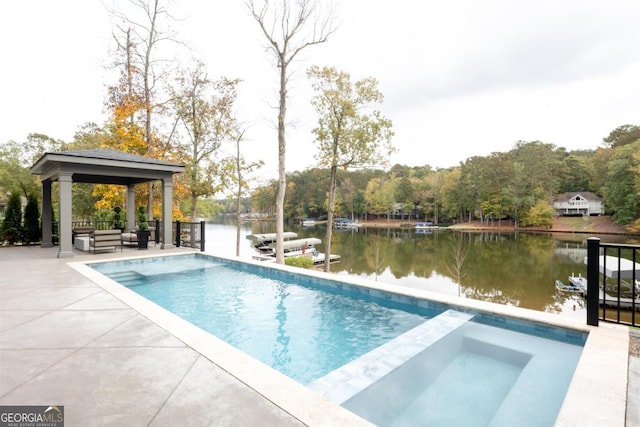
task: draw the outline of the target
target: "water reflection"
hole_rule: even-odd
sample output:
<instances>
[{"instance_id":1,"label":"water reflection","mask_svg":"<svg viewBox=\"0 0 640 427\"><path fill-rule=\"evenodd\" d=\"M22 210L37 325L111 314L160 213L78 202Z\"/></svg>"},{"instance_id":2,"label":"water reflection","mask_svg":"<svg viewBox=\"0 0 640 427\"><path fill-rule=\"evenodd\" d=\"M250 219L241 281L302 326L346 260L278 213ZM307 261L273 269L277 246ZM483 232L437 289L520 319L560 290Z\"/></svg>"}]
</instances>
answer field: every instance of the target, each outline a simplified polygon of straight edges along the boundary
<instances>
[{"instance_id":1,"label":"water reflection","mask_svg":"<svg viewBox=\"0 0 640 427\"><path fill-rule=\"evenodd\" d=\"M514 232L506 233L436 231L430 234L416 232L412 229L389 228L385 229L367 229L339 231L333 234L332 252L341 255L341 262L330 266L333 273L360 277L382 282L537 310L584 317L584 301L579 296L557 292L554 284L556 279L566 280L572 274L587 274L584 260L588 235ZM229 224L207 224L207 251L229 256L235 255L235 224L231 220ZM241 235L241 257L250 257L252 253L245 235L253 233L275 232L275 223L244 223ZM318 237L324 240L325 230L321 225L309 229L289 224L285 229L297 232L300 237ZM600 237L606 242L626 243L627 239L623 236Z\"/></svg>"}]
</instances>

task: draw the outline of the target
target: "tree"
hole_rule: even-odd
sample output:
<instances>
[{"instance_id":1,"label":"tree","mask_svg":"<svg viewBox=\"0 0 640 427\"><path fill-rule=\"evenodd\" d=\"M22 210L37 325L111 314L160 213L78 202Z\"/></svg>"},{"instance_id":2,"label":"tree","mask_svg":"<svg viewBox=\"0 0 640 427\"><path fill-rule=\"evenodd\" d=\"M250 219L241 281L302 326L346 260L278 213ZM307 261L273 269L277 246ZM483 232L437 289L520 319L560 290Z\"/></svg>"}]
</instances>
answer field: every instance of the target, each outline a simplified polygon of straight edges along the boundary
<instances>
[{"instance_id":1,"label":"tree","mask_svg":"<svg viewBox=\"0 0 640 427\"><path fill-rule=\"evenodd\" d=\"M22 235L23 231L22 224L22 211L20 193L13 191L10 196L5 211L5 216L2 225L2 231L3 239L7 241L10 244L14 244L22 240Z\"/></svg>"},{"instance_id":2,"label":"tree","mask_svg":"<svg viewBox=\"0 0 640 427\"><path fill-rule=\"evenodd\" d=\"M509 206L507 198L502 196L498 194L494 194L486 200L482 202L482 209L485 216L492 219L496 219L500 220L507 215Z\"/></svg>"},{"instance_id":3,"label":"tree","mask_svg":"<svg viewBox=\"0 0 640 427\"><path fill-rule=\"evenodd\" d=\"M333 19L331 14L323 16L319 6L319 0L297 0L290 5L287 0L283 0L279 8L274 5L275 1L264 0L261 7L257 7L254 0L248 0L246 4L251 15L258 24L268 43L267 49L274 57L279 73L279 88L278 131L278 187L276 213L276 263L283 264L284 260L284 206L286 190L286 175L285 164L286 144L285 133L287 98L287 86L290 76L288 67L302 50L310 46L325 43L333 32Z\"/></svg>"},{"instance_id":4,"label":"tree","mask_svg":"<svg viewBox=\"0 0 640 427\"><path fill-rule=\"evenodd\" d=\"M640 127L633 125L627 124L618 127L612 131L610 133L607 137L603 138L605 145L609 147L614 148L629 144L634 142L640 140Z\"/></svg>"},{"instance_id":5,"label":"tree","mask_svg":"<svg viewBox=\"0 0 640 427\"><path fill-rule=\"evenodd\" d=\"M117 126L120 126L130 134L131 143L138 143L143 141L144 145L131 152L156 158L160 158L169 150L157 148L157 135L152 122L154 115L162 103L158 100L159 82L165 76L156 53L160 45L168 41L175 41L172 33L161 30L162 22L174 19L160 0L127 0L132 9L128 13L113 10L111 14L122 22L118 26L121 35L114 37L120 51L124 56L123 61L119 64L123 69L120 85L114 89L120 92L119 96L111 97L122 102L116 102L114 106L114 114ZM149 219L153 219L153 183L148 184L148 204ZM142 129L142 135L138 134Z\"/></svg>"},{"instance_id":6,"label":"tree","mask_svg":"<svg viewBox=\"0 0 640 427\"><path fill-rule=\"evenodd\" d=\"M613 154L607 164L607 176L602 191L605 201L605 206L613 211L613 221L618 224L628 224L634 221L640 215L640 193L637 186L637 170L639 166L640 154L640 140L633 143L621 146L615 149Z\"/></svg>"},{"instance_id":7,"label":"tree","mask_svg":"<svg viewBox=\"0 0 640 427\"><path fill-rule=\"evenodd\" d=\"M462 208L460 192L461 194L461 168L457 167L444 176L442 187L442 213L446 216L451 219L457 218L462 220Z\"/></svg>"},{"instance_id":8,"label":"tree","mask_svg":"<svg viewBox=\"0 0 640 427\"><path fill-rule=\"evenodd\" d=\"M326 205L328 181L328 173L324 170L317 168L312 168L304 171L288 174L287 179L288 184L286 201L285 202L285 218L293 218L298 219L308 217L321 217L326 215Z\"/></svg>"},{"instance_id":9,"label":"tree","mask_svg":"<svg viewBox=\"0 0 640 427\"><path fill-rule=\"evenodd\" d=\"M518 227L519 225L520 216L530 208L535 203L528 186L529 182L527 170L521 162L514 162L514 178L510 186L506 189L505 194L512 209L511 215L515 221L515 226Z\"/></svg>"},{"instance_id":10,"label":"tree","mask_svg":"<svg viewBox=\"0 0 640 427\"><path fill-rule=\"evenodd\" d=\"M29 166L33 163L32 159L37 154L26 151L26 143L18 143L14 141L9 141L0 145L0 198L4 200L4 196L15 191L19 191L25 196L31 192L37 191L38 185L36 177L30 173Z\"/></svg>"},{"instance_id":11,"label":"tree","mask_svg":"<svg viewBox=\"0 0 640 427\"><path fill-rule=\"evenodd\" d=\"M559 193L583 191L592 191L592 188L590 184L590 167L586 157L570 154L563 159L563 166L561 170L561 176L559 189Z\"/></svg>"},{"instance_id":12,"label":"tree","mask_svg":"<svg viewBox=\"0 0 640 427\"><path fill-rule=\"evenodd\" d=\"M516 221L517 228L521 215L525 215L538 200L547 200L553 198L557 193L560 187L558 177L562 175L563 169L563 159L567 152L563 149L558 149L555 145L543 143L539 141L528 142L524 141L519 141L510 153L512 157L513 178L505 193L507 199L509 199L513 210L512 215Z\"/></svg>"},{"instance_id":13,"label":"tree","mask_svg":"<svg viewBox=\"0 0 640 427\"><path fill-rule=\"evenodd\" d=\"M412 182L405 175L396 181L395 196L395 201L398 203L402 203L404 207L405 205L412 206L413 204L415 191ZM411 209L404 212L408 212L409 220L411 213Z\"/></svg>"},{"instance_id":14,"label":"tree","mask_svg":"<svg viewBox=\"0 0 640 427\"><path fill-rule=\"evenodd\" d=\"M131 28L121 29L125 40L121 41L118 37L114 36L118 48L117 52L120 59L115 63L120 67L119 84L109 87L109 98L106 106L113 112L109 128L113 137L105 141L105 145L122 151L139 155L145 155L148 150L144 127L141 123L143 119L141 115L144 110L144 95L140 81L142 70L135 58L135 46L131 37Z\"/></svg>"},{"instance_id":15,"label":"tree","mask_svg":"<svg viewBox=\"0 0 640 427\"><path fill-rule=\"evenodd\" d=\"M235 101L237 97L237 85L240 80L223 78L217 81L211 81L208 77L203 63L198 62L194 70L180 73L171 91L171 100L176 116L176 120L182 123L188 143L185 147L187 163L186 168L187 185L190 193L190 214L192 219L196 218L196 202L199 197L211 196L222 189L224 177L224 169L219 167L215 160L215 156L219 151L224 141L230 139L236 122L233 110Z\"/></svg>"},{"instance_id":16,"label":"tree","mask_svg":"<svg viewBox=\"0 0 640 427\"><path fill-rule=\"evenodd\" d=\"M523 216L520 224L523 226L533 226L550 227L553 225L554 209L552 205L547 200L538 200Z\"/></svg>"},{"instance_id":17,"label":"tree","mask_svg":"<svg viewBox=\"0 0 640 427\"><path fill-rule=\"evenodd\" d=\"M475 156L466 160L460 167L461 172L459 184L460 204L462 209L467 216L470 223L475 214L479 214L481 220L484 220L481 205L485 195L483 193L485 189L483 175L489 166L486 157Z\"/></svg>"},{"instance_id":18,"label":"tree","mask_svg":"<svg viewBox=\"0 0 640 427\"><path fill-rule=\"evenodd\" d=\"M534 200L552 198L557 193L559 186L557 179L561 172L563 165L562 160L566 153L564 149L559 149L554 145L536 141L531 142L519 141L511 152L514 163L521 164L526 175L521 183L526 185L526 190Z\"/></svg>"},{"instance_id":19,"label":"tree","mask_svg":"<svg viewBox=\"0 0 640 427\"><path fill-rule=\"evenodd\" d=\"M341 210L345 212L348 212L352 220L354 219L355 209L354 205L355 189L353 183L349 177L345 177L342 182L341 190L343 194L343 201L344 205Z\"/></svg>"},{"instance_id":20,"label":"tree","mask_svg":"<svg viewBox=\"0 0 640 427\"><path fill-rule=\"evenodd\" d=\"M66 149L66 145L63 141L55 139L44 134L36 133L31 133L27 135L27 140L23 145L26 155L30 157L25 164L30 165L34 163L47 152L52 152L64 150Z\"/></svg>"},{"instance_id":21,"label":"tree","mask_svg":"<svg viewBox=\"0 0 640 427\"><path fill-rule=\"evenodd\" d=\"M365 195L363 190L357 190L353 196L353 210L357 217L360 217L366 213L366 208Z\"/></svg>"},{"instance_id":22,"label":"tree","mask_svg":"<svg viewBox=\"0 0 640 427\"><path fill-rule=\"evenodd\" d=\"M394 200L392 181L381 178L373 178L367 185L365 193L365 198L368 208L367 208L370 213L378 216L383 215L389 215L393 208Z\"/></svg>"},{"instance_id":23,"label":"tree","mask_svg":"<svg viewBox=\"0 0 640 427\"><path fill-rule=\"evenodd\" d=\"M243 197L246 196L249 188L249 183L246 176L263 165L262 161L248 163L241 153L241 143L244 138L245 131L236 126L233 132L233 138L236 144L236 150L235 157L227 158L228 169L236 173L229 175L230 185L226 186L231 190L234 190L234 194L236 198L236 213L237 217L236 232L236 256L240 256L240 239L242 220L241 202Z\"/></svg>"},{"instance_id":24,"label":"tree","mask_svg":"<svg viewBox=\"0 0 640 427\"><path fill-rule=\"evenodd\" d=\"M437 224L441 221L441 212L443 211L444 191L444 187L447 177L450 175L451 171L447 169L440 169L433 172L426 176L429 192L433 201L433 222ZM415 200L420 200L417 196Z\"/></svg>"},{"instance_id":25,"label":"tree","mask_svg":"<svg viewBox=\"0 0 640 427\"><path fill-rule=\"evenodd\" d=\"M41 240L40 215L38 200L34 193L29 193L27 200L27 204L25 208L24 219L24 241L28 244L38 242Z\"/></svg>"},{"instance_id":26,"label":"tree","mask_svg":"<svg viewBox=\"0 0 640 427\"><path fill-rule=\"evenodd\" d=\"M273 180L266 185L260 187L253 191L251 196L252 204L251 202L252 211L269 216L274 215L276 210L277 187L278 185L277 181Z\"/></svg>"},{"instance_id":27,"label":"tree","mask_svg":"<svg viewBox=\"0 0 640 427\"><path fill-rule=\"evenodd\" d=\"M332 67L322 68L315 66L309 69L308 74L312 81L312 86L316 93L311 102L319 116L318 125L313 131L318 143L318 152L316 158L322 166L330 168L330 181L325 249L325 260L329 259L330 253L337 178L337 170L365 166L383 162L393 150L391 139L393 134L391 121L383 116L379 111L370 109L370 105L381 103L384 97L377 87L377 81L372 78L366 78L352 84L348 73L338 71ZM325 271L329 271L330 262L325 262Z\"/></svg>"}]
</instances>

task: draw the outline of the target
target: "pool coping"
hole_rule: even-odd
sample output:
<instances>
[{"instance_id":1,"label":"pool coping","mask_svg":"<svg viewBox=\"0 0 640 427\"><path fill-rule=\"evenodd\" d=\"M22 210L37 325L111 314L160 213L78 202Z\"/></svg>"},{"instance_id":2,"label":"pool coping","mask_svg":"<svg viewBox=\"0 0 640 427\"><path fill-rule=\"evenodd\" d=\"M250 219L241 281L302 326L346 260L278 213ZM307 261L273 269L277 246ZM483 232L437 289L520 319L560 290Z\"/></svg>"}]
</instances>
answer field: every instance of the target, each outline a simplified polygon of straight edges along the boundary
<instances>
[{"instance_id":1,"label":"pool coping","mask_svg":"<svg viewBox=\"0 0 640 427\"><path fill-rule=\"evenodd\" d=\"M601 323L600 327L591 327L575 319L533 310L447 295L352 277L274 264L267 265L256 261L203 253L203 255L228 261L237 262L346 283L350 285L383 291L473 310L561 327L590 333L556 421L555 426L598 425L625 426L629 332L626 326ZM187 256L192 254L176 254L172 253L77 262L69 262L68 265L214 363L230 374L303 423L309 425L371 425L367 421L239 350L94 270L88 264L166 256Z\"/></svg>"}]
</instances>

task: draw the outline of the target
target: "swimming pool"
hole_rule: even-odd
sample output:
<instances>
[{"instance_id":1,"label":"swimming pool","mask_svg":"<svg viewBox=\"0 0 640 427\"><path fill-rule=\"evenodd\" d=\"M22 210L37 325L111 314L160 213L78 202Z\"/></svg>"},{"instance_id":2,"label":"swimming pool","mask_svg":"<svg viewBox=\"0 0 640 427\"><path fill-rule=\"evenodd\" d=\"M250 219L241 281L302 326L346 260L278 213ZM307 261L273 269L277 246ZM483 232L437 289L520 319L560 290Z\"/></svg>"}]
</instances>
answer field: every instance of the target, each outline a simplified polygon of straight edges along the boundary
<instances>
[{"instance_id":1,"label":"swimming pool","mask_svg":"<svg viewBox=\"0 0 640 427\"><path fill-rule=\"evenodd\" d=\"M349 296L337 289L319 287L308 280L296 282L264 276L251 271L242 270L210 257L194 255L190 257L168 257L135 261L122 261L92 266L97 270L143 296L299 382L307 384L403 333L437 314L434 310L422 309L415 313L399 309L403 304L364 295Z\"/></svg>"},{"instance_id":2,"label":"swimming pool","mask_svg":"<svg viewBox=\"0 0 640 427\"><path fill-rule=\"evenodd\" d=\"M419 415L439 413L442 419L451 421L460 408L442 405L437 399L447 395L449 404L481 401L487 415L496 424L512 404L511 413L540 413L534 425L552 425L566 392L587 333L538 324L431 302L409 296L346 284L341 281L302 276L291 272L210 257L197 254L90 265L117 280L128 284L129 289L151 298L169 310L218 320L211 322L197 320L203 329L209 323L226 324L218 337L240 335L238 347L249 343L249 354L260 346L248 331L257 331L261 341L269 335L272 345L257 351L266 355L265 362L356 413L381 425L392 425L405 417L419 421ZM322 363L308 376L287 372L285 366L301 354L323 357L341 352L343 346L349 347L346 357ZM550 360L562 360L564 364L557 366L550 373L535 368ZM218 304L218 308L204 308L203 302L223 296L227 302ZM378 418L362 408L376 408L381 414L397 414L396 418ZM376 331L372 342L364 331L382 324L382 332ZM299 334L310 339L300 350L293 350L297 341L301 341ZM220 287L210 283L209 276L220 274ZM264 325L258 326L245 323L256 319L268 320ZM326 329L309 332L326 321L333 326ZM240 332L228 333L227 327L240 323ZM215 313L223 305L231 310L222 316ZM402 393L383 394L399 385ZM483 390L492 390L490 402L478 398L488 396ZM539 392L521 397L522 390ZM361 322L361 326L353 326L347 318ZM204 291L197 296L185 289ZM436 377L428 368L438 366ZM335 335L343 335L342 339L332 341ZM477 422L481 417L472 416L470 421ZM502 341L492 341L497 336L504 336ZM350 313L356 303L362 306ZM529 408L518 409L518 403ZM416 413L412 408L423 408Z\"/></svg>"}]
</instances>

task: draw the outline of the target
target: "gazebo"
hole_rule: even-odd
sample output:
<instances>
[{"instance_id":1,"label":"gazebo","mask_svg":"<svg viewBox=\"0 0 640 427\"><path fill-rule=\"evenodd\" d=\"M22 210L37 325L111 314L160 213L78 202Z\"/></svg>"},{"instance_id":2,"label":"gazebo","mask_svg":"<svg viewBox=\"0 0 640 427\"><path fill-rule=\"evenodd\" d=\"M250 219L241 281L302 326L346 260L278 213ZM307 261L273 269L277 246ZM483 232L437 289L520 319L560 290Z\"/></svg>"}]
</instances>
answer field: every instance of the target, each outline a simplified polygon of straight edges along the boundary
<instances>
[{"instance_id":1,"label":"gazebo","mask_svg":"<svg viewBox=\"0 0 640 427\"><path fill-rule=\"evenodd\" d=\"M72 244L72 183L114 184L126 186L126 221L129 228L135 224L135 185L158 180L162 182L162 248L172 248L172 194L173 188L172 179L174 174L184 172L186 167L154 159L109 149L94 149L45 153L30 169L31 173L42 177L42 247L53 247L52 230L52 181L59 181L59 246L58 257L73 257Z\"/></svg>"}]
</instances>

